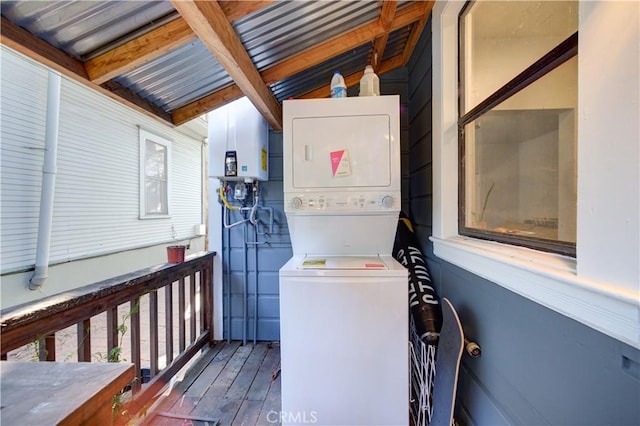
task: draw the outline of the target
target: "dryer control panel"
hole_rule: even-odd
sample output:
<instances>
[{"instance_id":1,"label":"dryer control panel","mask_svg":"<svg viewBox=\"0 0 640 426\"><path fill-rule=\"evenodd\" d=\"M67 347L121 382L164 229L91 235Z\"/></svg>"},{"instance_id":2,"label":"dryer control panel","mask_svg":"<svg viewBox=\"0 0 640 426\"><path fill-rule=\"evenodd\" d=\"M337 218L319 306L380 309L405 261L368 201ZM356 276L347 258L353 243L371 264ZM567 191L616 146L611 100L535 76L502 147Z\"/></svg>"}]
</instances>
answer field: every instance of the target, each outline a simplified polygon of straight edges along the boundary
<instances>
[{"instance_id":1,"label":"dryer control panel","mask_svg":"<svg viewBox=\"0 0 640 426\"><path fill-rule=\"evenodd\" d=\"M310 193L288 194L285 203L285 211L301 213L308 212L352 212L356 211L365 212L388 212L400 209L400 199L399 194L388 192L365 193L350 192L346 193L336 193L316 194Z\"/></svg>"}]
</instances>

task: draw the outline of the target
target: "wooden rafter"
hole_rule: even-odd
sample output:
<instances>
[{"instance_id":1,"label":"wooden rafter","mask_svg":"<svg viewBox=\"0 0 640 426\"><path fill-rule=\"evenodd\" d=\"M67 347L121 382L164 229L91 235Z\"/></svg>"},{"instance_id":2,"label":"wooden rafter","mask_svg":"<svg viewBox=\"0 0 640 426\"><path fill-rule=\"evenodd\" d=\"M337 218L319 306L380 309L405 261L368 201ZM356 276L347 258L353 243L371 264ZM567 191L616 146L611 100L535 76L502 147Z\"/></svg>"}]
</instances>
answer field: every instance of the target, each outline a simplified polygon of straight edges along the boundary
<instances>
[{"instance_id":1,"label":"wooden rafter","mask_svg":"<svg viewBox=\"0 0 640 426\"><path fill-rule=\"evenodd\" d=\"M397 55L384 61L380 65L380 73L382 74L387 73L403 66L403 59L402 55ZM330 89L329 85L323 85L323 86L297 97L300 99L304 99L325 98L330 96ZM349 87L357 86L363 74L362 70L344 77L345 83Z\"/></svg>"},{"instance_id":2,"label":"wooden rafter","mask_svg":"<svg viewBox=\"0 0 640 426\"><path fill-rule=\"evenodd\" d=\"M371 64L373 67L375 72L379 72L380 65L383 57L389 34L389 29L393 21L397 5L397 0L388 0L383 2L379 22L383 29L385 30L384 33L376 38L373 45L373 49L371 57Z\"/></svg>"},{"instance_id":3,"label":"wooden rafter","mask_svg":"<svg viewBox=\"0 0 640 426\"><path fill-rule=\"evenodd\" d=\"M2 37L1 43L5 45L65 75L75 78L87 78L83 63L71 57L42 40L34 36L27 31L17 26L3 17L1 18L0 33Z\"/></svg>"},{"instance_id":4,"label":"wooden rafter","mask_svg":"<svg viewBox=\"0 0 640 426\"><path fill-rule=\"evenodd\" d=\"M122 45L108 51L86 62L85 66L90 79L97 84L103 83L119 75L124 74L143 64L155 59L196 39L196 35L182 18L178 18L158 28L140 36Z\"/></svg>"},{"instance_id":5,"label":"wooden rafter","mask_svg":"<svg viewBox=\"0 0 640 426\"><path fill-rule=\"evenodd\" d=\"M173 5L204 44L212 53L242 91L252 102L274 129L282 130L282 111L279 103L265 84L220 6L216 1L204 2L192 0L172 0Z\"/></svg>"},{"instance_id":6,"label":"wooden rafter","mask_svg":"<svg viewBox=\"0 0 640 426\"><path fill-rule=\"evenodd\" d=\"M233 84L180 108L179 108L172 113L172 119L175 125L180 125L194 118L214 109L224 105L238 98L242 97L243 93L237 85Z\"/></svg>"},{"instance_id":7,"label":"wooden rafter","mask_svg":"<svg viewBox=\"0 0 640 426\"><path fill-rule=\"evenodd\" d=\"M109 81L98 87L101 87L103 93L107 93L111 97L120 101L124 101L138 110L142 110L148 113L150 112L155 118L159 118L171 125L174 125L170 114L159 107L140 97L130 90L113 81Z\"/></svg>"},{"instance_id":8,"label":"wooden rafter","mask_svg":"<svg viewBox=\"0 0 640 426\"><path fill-rule=\"evenodd\" d=\"M90 79L95 83L100 84L122 74L126 73L143 64L153 60L196 39L196 35L181 16L174 20L108 51L86 62L85 66ZM267 5L273 1L225 1L220 3L224 13L229 21L237 20Z\"/></svg>"},{"instance_id":9,"label":"wooden rafter","mask_svg":"<svg viewBox=\"0 0 640 426\"><path fill-rule=\"evenodd\" d=\"M377 21L359 27L342 36L331 39L285 60L269 68L262 72L262 77L266 84L271 84L298 73L323 62L335 56L350 50L374 39L382 31Z\"/></svg>"},{"instance_id":10,"label":"wooden rafter","mask_svg":"<svg viewBox=\"0 0 640 426\"><path fill-rule=\"evenodd\" d=\"M244 0L240 1L236 0L231 0L229 1L220 1L218 2L228 20L231 22L235 21L247 15L263 8L273 2L275 0Z\"/></svg>"},{"instance_id":11,"label":"wooden rafter","mask_svg":"<svg viewBox=\"0 0 640 426\"><path fill-rule=\"evenodd\" d=\"M272 0L221 1L215 2L173 0L173 5L181 16L163 25L83 63L2 18L2 43L126 105L169 124L178 125L247 94L275 130L281 128L281 108L268 86L369 42L377 54L378 64L374 63L375 53L371 58L377 73L381 74L406 64L424 27L433 6L433 1L418 1L396 10L397 0L384 0L379 18L288 58L259 73L252 62L230 23L268 5ZM196 39L200 38L236 82L169 113L116 83L112 79ZM402 54L381 62L388 36L393 31L411 25L407 43ZM357 85L362 72L344 76L348 86ZM328 85L301 97L328 96Z\"/></svg>"},{"instance_id":12,"label":"wooden rafter","mask_svg":"<svg viewBox=\"0 0 640 426\"><path fill-rule=\"evenodd\" d=\"M407 45L402 54L396 55L380 63L376 73L381 75L405 66L414 48L416 43L433 7L433 1L427 2L417 2L410 6L404 8L397 12L388 26L387 34L404 26L412 24L412 28ZM330 96L330 89L328 84L297 97L301 99L323 98ZM363 70L344 77L347 87L352 87L358 84L363 74ZM377 23L381 29L384 25L381 21L382 13L381 18ZM341 37L342 38L348 37L348 34Z\"/></svg>"},{"instance_id":13,"label":"wooden rafter","mask_svg":"<svg viewBox=\"0 0 640 426\"><path fill-rule=\"evenodd\" d=\"M132 92L120 86L103 87L90 81L84 67L83 63L71 57L64 52L54 47L2 17L0 29L1 33L1 43L33 59L66 76L106 95L113 99L149 116L173 126L170 115L151 103L137 96Z\"/></svg>"},{"instance_id":14,"label":"wooden rafter","mask_svg":"<svg viewBox=\"0 0 640 426\"><path fill-rule=\"evenodd\" d=\"M406 64L403 61L403 55L396 55L382 62L378 72L382 75L402 67Z\"/></svg>"},{"instance_id":15,"label":"wooden rafter","mask_svg":"<svg viewBox=\"0 0 640 426\"><path fill-rule=\"evenodd\" d=\"M407 41L404 47L402 56L403 60L403 65L407 64L419 39L421 35L435 3L434 1L425 2L424 11L423 17L418 21L414 22L411 28L409 36Z\"/></svg>"},{"instance_id":16,"label":"wooden rafter","mask_svg":"<svg viewBox=\"0 0 640 426\"><path fill-rule=\"evenodd\" d=\"M263 71L261 76L267 85L274 83L325 61L335 56L372 41L377 37L384 34L385 30L378 20L361 26L342 35L315 46L289 58ZM424 13L423 2L417 2L396 12L388 30L390 32L408 25L421 19Z\"/></svg>"},{"instance_id":17,"label":"wooden rafter","mask_svg":"<svg viewBox=\"0 0 640 426\"><path fill-rule=\"evenodd\" d=\"M267 84L273 83L305 70L337 55L371 41L378 35L385 33L383 24L380 19L376 21L367 23L351 31L283 61L262 72L262 79ZM185 122L205 112L210 111L242 96L242 93L237 86L231 85L224 89L223 93L214 93L180 108L173 113L174 122L178 124ZM417 2L397 11L394 15L388 27L388 33L411 24L422 19L426 11L424 2ZM394 57L379 66L378 73L382 74L389 71L389 64L397 64L399 57ZM321 88L301 97L304 97L318 93L317 97L325 97L329 95L328 85L325 91ZM360 73L354 84L358 83L362 73ZM235 94L235 98L230 96Z\"/></svg>"}]
</instances>

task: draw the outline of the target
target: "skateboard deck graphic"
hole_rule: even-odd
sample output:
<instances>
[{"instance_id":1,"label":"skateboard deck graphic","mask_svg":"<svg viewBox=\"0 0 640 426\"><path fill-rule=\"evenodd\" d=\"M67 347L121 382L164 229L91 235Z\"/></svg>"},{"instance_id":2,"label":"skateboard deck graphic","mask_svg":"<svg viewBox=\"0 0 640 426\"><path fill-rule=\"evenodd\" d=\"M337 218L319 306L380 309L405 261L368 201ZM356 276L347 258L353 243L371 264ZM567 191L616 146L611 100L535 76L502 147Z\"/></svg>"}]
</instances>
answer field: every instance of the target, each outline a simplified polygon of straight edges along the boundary
<instances>
[{"instance_id":1,"label":"skateboard deck graphic","mask_svg":"<svg viewBox=\"0 0 640 426\"><path fill-rule=\"evenodd\" d=\"M437 426L448 426L452 425L460 362L464 345L464 336L462 327L455 308L447 298L442 298L441 302L442 314L442 323L436 355L436 374L433 392L433 413L431 417L430 425Z\"/></svg>"}]
</instances>

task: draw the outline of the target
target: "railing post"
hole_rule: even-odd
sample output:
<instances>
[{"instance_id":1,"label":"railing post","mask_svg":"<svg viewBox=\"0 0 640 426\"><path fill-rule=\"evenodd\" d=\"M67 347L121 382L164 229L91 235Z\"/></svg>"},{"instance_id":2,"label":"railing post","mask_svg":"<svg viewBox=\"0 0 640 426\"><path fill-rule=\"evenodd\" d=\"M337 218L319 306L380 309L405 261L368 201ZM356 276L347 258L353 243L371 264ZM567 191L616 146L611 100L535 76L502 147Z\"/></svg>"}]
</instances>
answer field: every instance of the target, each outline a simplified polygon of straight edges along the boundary
<instances>
[{"instance_id":1,"label":"railing post","mask_svg":"<svg viewBox=\"0 0 640 426\"><path fill-rule=\"evenodd\" d=\"M121 342L119 342L118 312L117 307L113 307L106 311L107 325L107 362L118 362L120 359L120 349Z\"/></svg>"},{"instance_id":2,"label":"railing post","mask_svg":"<svg viewBox=\"0 0 640 426\"><path fill-rule=\"evenodd\" d=\"M213 320L214 316L213 289L213 261L211 260L202 272L202 281L204 300L203 306L205 313L205 326L208 331L208 340L211 347L214 343L214 327Z\"/></svg>"},{"instance_id":3,"label":"railing post","mask_svg":"<svg viewBox=\"0 0 640 426\"><path fill-rule=\"evenodd\" d=\"M206 330L208 330L206 322L206 312L205 314L206 306L206 296L205 275L206 271L203 269L198 272L198 279L199 289L198 289L200 297L199 306L199 320L200 324L199 333L200 334Z\"/></svg>"},{"instance_id":4,"label":"railing post","mask_svg":"<svg viewBox=\"0 0 640 426\"><path fill-rule=\"evenodd\" d=\"M135 382L133 385L133 389L134 393L140 390L142 381L141 366L140 329L140 297L136 297L130 301L130 314L131 336L131 361L135 366Z\"/></svg>"},{"instance_id":5,"label":"railing post","mask_svg":"<svg viewBox=\"0 0 640 426\"><path fill-rule=\"evenodd\" d=\"M91 330L90 319L86 319L77 324L77 337L78 349L77 356L78 362L91 362L91 343L90 334Z\"/></svg>"},{"instance_id":6,"label":"railing post","mask_svg":"<svg viewBox=\"0 0 640 426\"><path fill-rule=\"evenodd\" d=\"M178 325L179 333L179 352L183 352L186 346L186 342L185 333L186 335L185 324L186 320L185 315L185 278L180 278L178 286L178 317L179 321Z\"/></svg>"},{"instance_id":7,"label":"railing post","mask_svg":"<svg viewBox=\"0 0 640 426\"><path fill-rule=\"evenodd\" d=\"M166 340L165 345L167 365L169 365L173 360L173 283L169 283L165 288L165 331L166 333L165 338Z\"/></svg>"},{"instance_id":8,"label":"railing post","mask_svg":"<svg viewBox=\"0 0 640 426\"><path fill-rule=\"evenodd\" d=\"M195 291L196 287L195 278L195 272L189 276L189 284L190 292L189 290L190 302L190 313L189 311L190 319L190 343L194 342L197 338L196 331L196 295Z\"/></svg>"},{"instance_id":9,"label":"railing post","mask_svg":"<svg viewBox=\"0 0 640 426\"><path fill-rule=\"evenodd\" d=\"M38 349L38 357L39 361L55 361L56 357L55 338L55 332L46 336L42 337L37 341Z\"/></svg>"},{"instance_id":10,"label":"railing post","mask_svg":"<svg viewBox=\"0 0 640 426\"><path fill-rule=\"evenodd\" d=\"M158 336L158 298L157 289L150 292L149 314L150 328L149 332L150 334L150 371L151 377L155 376L158 371L158 359L159 355L158 351L159 347Z\"/></svg>"}]
</instances>

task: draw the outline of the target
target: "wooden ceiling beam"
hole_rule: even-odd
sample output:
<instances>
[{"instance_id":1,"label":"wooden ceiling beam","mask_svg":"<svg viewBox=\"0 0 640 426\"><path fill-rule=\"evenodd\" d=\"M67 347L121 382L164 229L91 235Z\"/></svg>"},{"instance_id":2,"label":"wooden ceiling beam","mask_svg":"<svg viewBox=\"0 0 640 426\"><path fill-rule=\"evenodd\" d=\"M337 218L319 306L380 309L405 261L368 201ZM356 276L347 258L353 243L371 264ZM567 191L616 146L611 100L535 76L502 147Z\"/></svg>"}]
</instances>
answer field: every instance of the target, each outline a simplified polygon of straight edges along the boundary
<instances>
[{"instance_id":1,"label":"wooden ceiling beam","mask_svg":"<svg viewBox=\"0 0 640 426\"><path fill-rule=\"evenodd\" d=\"M81 61L76 60L65 53L33 35L27 31L2 17L0 23L1 43L63 74L76 79L80 78L85 79L88 77Z\"/></svg>"},{"instance_id":2,"label":"wooden ceiling beam","mask_svg":"<svg viewBox=\"0 0 640 426\"><path fill-rule=\"evenodd\" d=\"M409 36L403 50L402 56L403 58L403 66L407 64L420 37L422 33L433 8L435 1L429 1L425 2L424 11L424 15L420 20L413 23L410 32Z\"/></svg>"},{"instance_id":3,"label":"wooden ceiling beam","mask_svg":"<svg viewBox=\"0 0 640 426\"><path fill-rule=\"evenodd\" d=\"M291 57L265 70L261 74L265 84L271 84L296 74L331 58L374 40L386 32L385 28L377 21L364 24L350 31ZM388 29L388 33L401 28L421 19L424 14L424 2L416 2L397 11Z\"/></svg>"},{"instance_id":4,"label":"wooden ceiling beam","mask_svg":"<svg viewBox=\"0 0 640 426\"><path fill-rule=\"evenodd\" d=\"M387 73L395 70L404 66L405 64L403 61L403 55L399 54L392 57L382 62L379 68L380 75L383 75Z\"/></svg>"},{"instance_id":5,"label":"wooden ceiling beam","mask_svg":"<svg viewBox=\"0 0 640 426\"><path fill-rule=\"evenodd\" d=\"M384 0L383 3L379 20L380 24L386 29L390 28L393 21L397 6L397 0Z\"/></svg>"},{"instance_id":6,"label":"wooden ceiling beam","mask_svg":"<svg viewBox=\"0 0 640 426\"><path fill-rule=\"evenodd\" d=\"M120 86L103 87L94 83L90 80L83 64L79 61L31 34L2 17L0 27L1 43L50 68L57 72L105 95L144 114L173 126L170 115L151 103L137 96L132 92Z\"/></svg>"},{"instance_id":7,"label":"wooden ceiling beam","mask_svg":"<svg viewBox=\"0 0 640 426\"><path fill-rule=\"evenodd\" d=\"M138 96L132 91L122 86L114 81L109 81L98 87L101 87L102 91L108 93L111 97L120 101L120 102L124 101L131 106L139 110L151 112L156 119L159 118L172 126L176 124L173 122L170 114L154 104Z\"/></svg>"},{"instance_id":8,"label":"wooden ceiling beam","mask_svg":"<svg viewBox=\"0 0 640 426\"><path fill-rule=\"evenodd\" d=\"M271 3L275 0L244 0L240 1L236 0L218 1L218 3L229 21L233 22L245 16L263 8Z\"/></svg>"},{"instance_id":9,"label":"wooden ceiling beam","mask_svg":"<svg viewBox=\"0 0 640 426\"><path fill-rule=\"evenodd\" d=\"M213 110L226 104L243 96L242 92L236 84L232 84L200 99L175 110L172 114L172 119L176 126L184 123L203 114Z\"/></svg>"},{"instance_id":10,"label":"wooden ceiling beam","mask_svg":"<svg viewBox=\"0 0 640 426\"><path fill-rule=\"evenodd\" d=\"M305 51L291 57L263 71L261 75L266 84L271 84L298 73L323 62L335 56L355 48L374 39L382 30L378 22L376 21L361 26L353 30L342 36L331 39Z\"/></svg>"},{"instance_id":11,"label":"wooden ceiling beam","mask_svg":"<svg viewBox=\"0 0 640 426\"><path fill-rule=\"evenodd\" d=\"M85 67L90 79L95 83L100 84L132 70L139 66L158 58L196 39L196 35L182 17L178 18L87 61ZM225 15L229 21L234 21L264 7L273 1L225 1L220 3Z\"/></svg>"},{"instance_id":12,"label":"wooden ceiling beam","mask_svg":"<svg viewBox=\"0 0 640 426\"><path fill-rule=\"evenodd\" d=\"M172 21L85 62L85 67L90 78L94 83L101 84L118 76L126 73L136 68L186 44L197 38L187 23L180 17Z\"/></svg>"},{"instance_id":13,"label":"wooden ceiling beam","mask_svg":"<svg viewBox=\"0 0 640 426\"><path fill-rule=\"evenodd\" d=\"M392 32L403 27L411 24L416 21L420 20L424 15L427 8L430 10L432 10L425 5L427 3L431 3L433 2L418 1L408 6L402 8L396 11L392 22L389 29L389 32Z\"/></svg>"},{"instance_id":14,"label":"wooden ceiling beam","mask_svg":"<svg viewBox=\"0 0 640 426\"><path fill-rule=\"evenodd\" d=\"M269 88L265 85L260 75L219 4L215 1L172 0L173 6L182 16L202 42L212 53L242 91L251 101L275 130L282 130L282 110L280 105Z\"/></svg>"},{"instance_id":15,"label":"wooden ceiling beam","mask_svg":"<svg viewBox=\"0 0 640 426\"><path fill-rule=\"evenodd\" d=\"M393 21L397 5L397 0L388 0L383 2L379 23L385 31L382 35L378 36L374 41L371 62L374 72L378 72L383 57L389 34L389 29Z\"/></svg>"}]
</instances>

